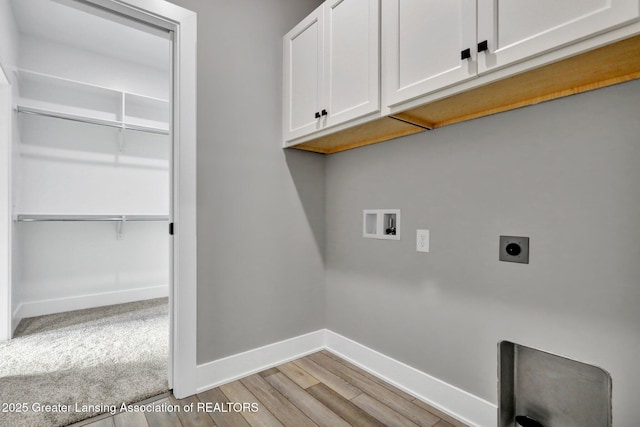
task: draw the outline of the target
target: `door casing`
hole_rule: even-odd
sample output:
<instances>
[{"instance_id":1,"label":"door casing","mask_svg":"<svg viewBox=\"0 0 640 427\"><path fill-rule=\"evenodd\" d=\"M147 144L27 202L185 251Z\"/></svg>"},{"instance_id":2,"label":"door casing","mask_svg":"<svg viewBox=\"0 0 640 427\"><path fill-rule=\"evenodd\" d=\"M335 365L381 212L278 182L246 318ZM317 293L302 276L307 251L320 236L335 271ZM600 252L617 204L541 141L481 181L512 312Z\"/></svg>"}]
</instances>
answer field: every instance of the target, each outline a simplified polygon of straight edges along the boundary
<instances>
[{"instance_id":1,"label":"door casing","mask_svg":"<svg viewBox=\"0 0 640 427\"><path fill-rule=\"evenodd\" d=\"M6 74L0 64L0 302L0 341L5 341L11 338L12 331L11 288L11 253L12 241L11 237L12 223L11 217L12 203L11 181L12 171L11 167L12 149L12 87Z\"/></svg>"}]
</instances>

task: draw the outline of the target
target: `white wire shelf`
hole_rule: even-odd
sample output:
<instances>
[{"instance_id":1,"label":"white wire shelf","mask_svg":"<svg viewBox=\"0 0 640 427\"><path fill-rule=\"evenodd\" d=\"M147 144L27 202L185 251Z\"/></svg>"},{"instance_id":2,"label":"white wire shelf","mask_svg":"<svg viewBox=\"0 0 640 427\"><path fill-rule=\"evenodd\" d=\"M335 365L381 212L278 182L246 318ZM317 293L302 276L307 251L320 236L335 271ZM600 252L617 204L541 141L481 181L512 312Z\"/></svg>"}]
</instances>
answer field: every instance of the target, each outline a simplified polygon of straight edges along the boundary
<instances>
[{"instance_id":1,"label":"white wire shelf","mask_svg":"<svg viewBox=\"0 0 640 427\"><path fill-rule=\"evenodd\" d=\"M116 120L110 120L91 117L82 116L59 111L49 110L23 105L18 105L15 110L19 113L43 116L84 123L123 129L157 134L164 135L169 135L169 130L165 128L141 125L133 123L129 123Z\"/></svg>"}]
</instances>

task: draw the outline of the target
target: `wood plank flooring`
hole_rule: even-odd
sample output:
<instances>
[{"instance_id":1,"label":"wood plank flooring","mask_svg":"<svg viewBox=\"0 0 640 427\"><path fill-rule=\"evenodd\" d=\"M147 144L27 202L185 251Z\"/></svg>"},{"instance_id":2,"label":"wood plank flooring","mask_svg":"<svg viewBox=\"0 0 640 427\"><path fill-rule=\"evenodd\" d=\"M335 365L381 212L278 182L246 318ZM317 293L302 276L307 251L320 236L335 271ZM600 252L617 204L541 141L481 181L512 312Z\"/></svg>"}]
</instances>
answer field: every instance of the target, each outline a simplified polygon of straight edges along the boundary
<instances>
[{"instance_id":1,"label":"wood plank flooring","mask_svg":"<svg viewBox=\"0 0 640 427\"><path fill-rule=\"evenodd\" d=\"M123 412L110 417L104 416L84 421L73 426L104 427L346 427L350 426L367 427L468 427L462 423L348 362L327 351L321 351L182 400L176 400L172 395L153 401L154 405L176 405L183 408L193 404L194 411L156 412ZM239 409L238 403L253 404L253 410L234 410L233 403Z\"/></svg>"}]
</instances>

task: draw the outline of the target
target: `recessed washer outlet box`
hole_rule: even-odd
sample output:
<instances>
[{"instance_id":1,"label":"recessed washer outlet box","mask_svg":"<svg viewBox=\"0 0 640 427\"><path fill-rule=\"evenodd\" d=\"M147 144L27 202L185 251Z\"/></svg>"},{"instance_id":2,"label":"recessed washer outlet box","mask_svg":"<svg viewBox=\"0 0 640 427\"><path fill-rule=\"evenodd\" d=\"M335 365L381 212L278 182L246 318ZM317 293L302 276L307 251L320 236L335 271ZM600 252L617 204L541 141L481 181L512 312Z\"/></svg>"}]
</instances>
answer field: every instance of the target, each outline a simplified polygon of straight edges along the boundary
<instances>
[{"instance_id":1,"label":"recessed washer outlet box","mask_svg":"<svg viewBox=\"0 0 640 427\"><path fill-rule=\"evenodd\" d=\"M363 237L387 240L400 240L400 225L401 221L400 214L401 214L400 209L365 209L363 212Z\"/></svg>"},{"instance_id":2,"label":"recessed washer outlet box","mask_svg":"<svg viewBox=\"0 0 640 427\"><path fill-rule=\"evenodd\" d=\"M520 263L529 264L529 237L507 236L500 236L499 259L501 261Z\"/></svg>"}]
</instances>

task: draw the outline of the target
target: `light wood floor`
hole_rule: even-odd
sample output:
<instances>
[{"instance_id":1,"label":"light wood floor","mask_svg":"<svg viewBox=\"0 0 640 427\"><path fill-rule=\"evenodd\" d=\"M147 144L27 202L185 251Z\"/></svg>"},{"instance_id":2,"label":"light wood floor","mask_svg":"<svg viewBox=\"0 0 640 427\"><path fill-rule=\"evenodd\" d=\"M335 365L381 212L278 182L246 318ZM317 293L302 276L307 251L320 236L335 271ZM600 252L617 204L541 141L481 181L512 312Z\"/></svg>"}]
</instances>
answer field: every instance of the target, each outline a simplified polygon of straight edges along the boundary
<instances>
[{"instance_id":1,"label":"light wood floor","mask_svg":"<svg viewBox=\"0 0 640 427\"><path fill-rule=\"evenodd\" d=\"M222 412L218 411L141 413L125 412L109 417L77 424L92 427L267 427L275 426L300 427L394 426L403 427L467 427L458 421L327 351L322 351L182 400L169 396L155 402L182 406L206 402L224 404L228 402L257 403L258 411Z\"/></svg>"}]
</instances>

